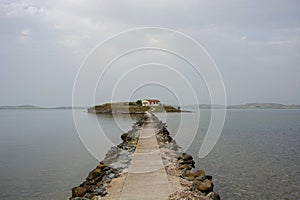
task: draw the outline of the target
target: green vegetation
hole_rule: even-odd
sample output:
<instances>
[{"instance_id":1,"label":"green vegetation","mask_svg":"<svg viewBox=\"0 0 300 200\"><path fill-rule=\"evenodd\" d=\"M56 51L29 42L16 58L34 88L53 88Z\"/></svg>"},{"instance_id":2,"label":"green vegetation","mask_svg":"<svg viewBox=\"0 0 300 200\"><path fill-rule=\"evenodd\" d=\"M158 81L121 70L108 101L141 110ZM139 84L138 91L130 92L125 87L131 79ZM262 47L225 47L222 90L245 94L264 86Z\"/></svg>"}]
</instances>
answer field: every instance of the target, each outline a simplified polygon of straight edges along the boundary
<instances>
[{"instance_id":1,"label":"green vegetation","mask_svg":"<svg viewBox=\"0 0 300 200\"><path fill-rule=\"evenodd\" d=\"M129 106L136 106L138 104L134 102L129 102Z\"/></svg>"},{"instance_id":2,"label":"green vegetation","mask_svg":"<svg viewBox=\"0 0 300 200\"><path fill-rule=\"evenodd\" d=\"M154 112L190 112L188 111L180 110L172 106L153 106L152 108L151 106L151 111Z\"/></svg>"},{"instance_id":3,"label":"green vegetation","mask_svg":"<svg viewBox=\"0 0 300 200\"><path fill-rule=\"evenodd\" d=\"M163 109L167 111L165 112L180 112L182 111L178 109L171 106L162 106L165 108Z\"/></svg>"},{"instance_id":4,"label":"green vegetation","mask_svg":"<svg viewBox=\"0 0 300 200\"><path fill-rule=\"evenodd\" d=\"M145 112L150 110L150 107L148 106L141 106L137 105L139 106L130 106L129 109L129 113L134 113L132 114L137 113L145 113Z\"/></svg>"},{"instance_id":5,"label":"green vegetation","mask_svg":"<svg viewBox=\"0 0 300 200\"><path fill-rule=\"evenodd\" d=\"M88 112L99 114L110 114L114 113L127 114L137 114L144 113L150 109L150 107L146 106L140 106L135 102L120 102L118 103L109 103L93 106L95 107L88 108Z\"/></svg>"},{"instance_id":6,"label":"green vegetation","mask_svg":"<svg viewBox=\"0 0 300 200\"><path fill-rule=\"evenodd\" d=\"M136 103L138 106L142 106L142 100L137 100Z\"/></svg>"}]
</instances>

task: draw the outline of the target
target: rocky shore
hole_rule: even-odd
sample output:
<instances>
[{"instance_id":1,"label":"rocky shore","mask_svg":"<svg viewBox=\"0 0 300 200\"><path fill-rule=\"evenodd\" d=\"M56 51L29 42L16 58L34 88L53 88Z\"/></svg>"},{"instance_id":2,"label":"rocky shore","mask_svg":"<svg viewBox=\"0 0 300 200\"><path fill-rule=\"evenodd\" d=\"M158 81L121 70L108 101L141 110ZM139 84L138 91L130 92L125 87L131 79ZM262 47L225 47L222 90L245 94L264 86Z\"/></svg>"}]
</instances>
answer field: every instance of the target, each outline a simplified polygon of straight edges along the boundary
<instances>
[{"instance_id":1,"label":"rocky shore","mask_svg":"<svg viewBox=\"0 0 300 200\"><path fill-rule=\"evenodd\" d=\"M206 175L203 170L195 170L195 163L192 156L182 152L182 150L173 139L170 135L165 124L158 120L158 119L155 115L151 114L151 117L155 124L157 131L156 135L163 162L172 190L172 194L168 195L170 200L180 199L203 200L207 200L211 199L215 200L220 199L219 195L213 191L212 176ZM86 200L90 199L94 200L103 199L116 199L109 193L109 189L114 184L113 180L117 180L119 177L123 177L127 173L126 170L130 165L131 157L135 150L138 142L140 129L143 127L147 119L147 115L144 115L135 123L130 131L121 135L123 142L120 144L111 148L107 153L103 161L98 164L96 168L89 173L85 181L77 187L72 188L72 196L69 200Z\"/></svg>"}]
</instances>

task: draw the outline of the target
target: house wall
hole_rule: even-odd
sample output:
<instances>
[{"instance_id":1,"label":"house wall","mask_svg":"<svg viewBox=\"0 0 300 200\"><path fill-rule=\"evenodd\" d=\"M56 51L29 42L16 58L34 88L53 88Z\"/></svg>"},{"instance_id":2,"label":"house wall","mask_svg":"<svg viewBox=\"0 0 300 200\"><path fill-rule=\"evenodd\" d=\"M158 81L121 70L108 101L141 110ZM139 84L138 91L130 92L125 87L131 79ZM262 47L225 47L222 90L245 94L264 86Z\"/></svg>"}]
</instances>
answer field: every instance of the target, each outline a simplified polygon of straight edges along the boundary
<instances>
[{"instance_id":1,"label":"house wall","mask_svg":"<svg viewBox=\"0 0 300 200\"><path fill-rule=\"evenodd\" d=\"M146 100L144 100L143 102L142 100L142 105L145 106L159 106L160 104L160 102L150 102Z\"/></svg>"},{"instance_id":2,"label":"house wall","mask_svg":"<svg viewBox=\"0 0 300 200\"><path fill-rule=\"evenodd\" d=\"M145 106L149 106L150 105L148 101L142 101L142 105Z\"/></svg>"},{"instance_id":3,"label":"house wall","mask_svg":"<svg viewBox=\"0 0 300 200\"><path fill-rule=\"evenodd\" d=\"M150 102L150 105L157 106L159 105L159 102Z\"/></svg>"}]
</instances>

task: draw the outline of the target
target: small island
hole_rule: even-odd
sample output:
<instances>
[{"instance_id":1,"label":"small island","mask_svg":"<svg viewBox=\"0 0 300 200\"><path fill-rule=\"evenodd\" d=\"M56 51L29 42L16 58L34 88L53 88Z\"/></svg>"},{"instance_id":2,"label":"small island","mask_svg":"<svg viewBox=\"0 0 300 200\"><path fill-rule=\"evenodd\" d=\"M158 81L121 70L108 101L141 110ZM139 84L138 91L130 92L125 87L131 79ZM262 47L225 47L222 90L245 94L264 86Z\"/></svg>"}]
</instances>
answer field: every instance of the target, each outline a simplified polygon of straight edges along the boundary
<instances>
[{"instance_id":1,"label":"small island","mask_svg":"<svg viewBox=\"0 0 300 200\"><path fill-rule=\"evenodd\" d=\"M190 111L185 111L180 109L180 107L176 108L172 106L168 105L162 105L160 101L161 100L151 99L147 99L143 100L138 100L135 102L125 102L107 103L100 105L96 105L87 109L89 113L104 114L143 114L147 111L156 112L188 112Z\"/></svg>"}]
</instances>

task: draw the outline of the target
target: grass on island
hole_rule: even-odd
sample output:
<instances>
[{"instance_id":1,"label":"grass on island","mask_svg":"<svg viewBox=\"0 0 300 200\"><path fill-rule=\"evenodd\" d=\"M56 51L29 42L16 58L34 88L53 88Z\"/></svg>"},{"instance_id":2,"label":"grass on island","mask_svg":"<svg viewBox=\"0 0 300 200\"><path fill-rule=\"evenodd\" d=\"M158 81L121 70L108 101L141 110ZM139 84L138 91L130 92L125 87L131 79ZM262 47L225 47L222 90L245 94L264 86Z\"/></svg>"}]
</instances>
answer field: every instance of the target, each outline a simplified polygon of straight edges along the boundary
<instances>
[{"instance_id":1,"label":"grass on island","mask_svg":"<svg viewBox=\"0 0 300 200\"><path fill-rule=\"evenodd\" d=\"M152 108L152 112L181 112L181 110L177 109L172 106L153 106Z\"/></svg>"}]
</instances>

